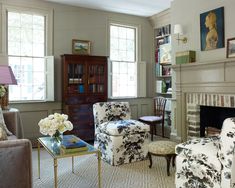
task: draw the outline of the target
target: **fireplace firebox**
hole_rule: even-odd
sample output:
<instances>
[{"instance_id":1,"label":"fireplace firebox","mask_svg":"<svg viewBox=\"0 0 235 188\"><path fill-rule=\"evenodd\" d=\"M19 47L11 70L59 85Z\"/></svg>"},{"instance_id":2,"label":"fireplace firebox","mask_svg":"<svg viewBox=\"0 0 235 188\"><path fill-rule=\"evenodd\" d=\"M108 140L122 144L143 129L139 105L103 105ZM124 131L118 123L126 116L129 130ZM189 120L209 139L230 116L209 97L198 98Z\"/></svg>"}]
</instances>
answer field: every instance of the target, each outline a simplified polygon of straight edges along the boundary
<instances>
[{"instance_id":1,"label":"fireplace firebox","mask_svg":"<svg viewBox=\"0 0 235 188\"><path fill-rule=\"evenodd\" d=\"M205 106L200 106L200 137L204 137L205 135L205 131L207 127L215 128L220 130L222 127L223 121L227 118L231 117L235 117L235 108L223 107Z\"/></svg>"}]
</instances>

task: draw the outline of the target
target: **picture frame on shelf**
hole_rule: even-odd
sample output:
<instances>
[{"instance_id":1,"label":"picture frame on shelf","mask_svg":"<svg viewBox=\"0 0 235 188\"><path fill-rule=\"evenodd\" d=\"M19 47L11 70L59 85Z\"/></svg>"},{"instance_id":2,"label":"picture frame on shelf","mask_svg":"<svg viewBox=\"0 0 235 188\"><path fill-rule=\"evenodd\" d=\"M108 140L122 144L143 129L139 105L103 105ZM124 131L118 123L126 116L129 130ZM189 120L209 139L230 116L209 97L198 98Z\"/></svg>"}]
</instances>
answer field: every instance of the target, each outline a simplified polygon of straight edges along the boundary
<instances>
[{"instance_id":1,"label":"picture frame on shelf","mask_svg":"<svg viewBox=\"0 0 235 188\"><path fill-rule=\"evenodd\" d=\"M234 58L235 56L235 38L231 38L227 39L227 42L226 55L227 58Z\"/></svg>"},{"instance_id":2,"label":"picture frame on shelf","mask_svg":"<svg viewBox=\"0 0 235 188\"><path fill-rule=\"evenodd\" d=\"M168 42L167 44L160 45L160 64L170 64L171 62L171 46Z\"/></svg>"},{"instance_id":3,"label":"picture frame on shelf","mask_svg":"<svg viewBox=\"0 0 235 188\"><path fill-rule=\"evenodd\" d=\"M90 55L91 51L91 42L87 40L85 40L73 39L72 42L72 52L73 54L86 55Z\"/></svg>"}]
</instances>

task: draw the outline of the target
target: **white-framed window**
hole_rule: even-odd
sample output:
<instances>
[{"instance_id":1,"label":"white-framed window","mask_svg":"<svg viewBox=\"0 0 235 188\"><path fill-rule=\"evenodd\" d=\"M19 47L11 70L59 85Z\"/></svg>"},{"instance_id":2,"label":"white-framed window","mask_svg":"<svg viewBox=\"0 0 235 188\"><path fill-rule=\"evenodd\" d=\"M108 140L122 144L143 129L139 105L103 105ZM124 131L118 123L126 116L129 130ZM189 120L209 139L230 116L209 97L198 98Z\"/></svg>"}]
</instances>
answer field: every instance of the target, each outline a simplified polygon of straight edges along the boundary
<instances>
[{"instance_id":1,"label":"white-framed window","mask_svg":"<svg viewBox=\"0 0 235 188\"><path fill-rule=\"evenodd\" d=\"M110 69L111 75L111 88L110 97L114 98L137 97L137 40L137 36L138 28L133 26L123 25L112 23L111 22L109 26L110 40L110 61L111 65Z\"/></svg>"},{"instance_id":2,"label":"white-framed window","mask_svg":"<svg viewBox=\"0 0 235 188\"><path fill-rule=\"evenodd\" d=\"M43 101L54 100L54 66L53 57L47 57L49 44L49 32L48 24L49 18L48 13L42 12L36 10L34 13L33 9L27 10L18 7L16 8L5 8L6 26L6 49L8 56L8 63L11 67L17 80L17 85L9 86L9 101Z\"/></svg>"}]
</instances>

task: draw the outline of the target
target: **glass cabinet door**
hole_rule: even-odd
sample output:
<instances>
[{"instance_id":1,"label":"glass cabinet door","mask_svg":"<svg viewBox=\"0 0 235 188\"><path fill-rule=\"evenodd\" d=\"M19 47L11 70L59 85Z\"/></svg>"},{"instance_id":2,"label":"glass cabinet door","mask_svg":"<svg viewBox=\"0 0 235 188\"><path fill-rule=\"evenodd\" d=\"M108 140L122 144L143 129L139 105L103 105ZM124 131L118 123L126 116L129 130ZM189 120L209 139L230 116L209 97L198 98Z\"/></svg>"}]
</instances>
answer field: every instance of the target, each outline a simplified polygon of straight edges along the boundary
<instances>
[{"instance_id":1,"label":"glass cabinet door","mask_svg":"<svg viewBox=\"0 0 235 188\"><path fill-rule=\"evenodd\" d=\"M68 63L68 77L67 75L68 81L68 93L85 93L86 89L86 85L85 70L85 65L81 63L82 64Z\"/></svg>"},{"instance_id":2,"label":"glass cabinet door","mask_svg":"<svg viewBox=\"0 0 235 188\"><path fill-rule=\"evenodd\" d=\"M96 65L89 65L88 72L88 89L90 93L103 93L105 90L105 69L104 65L99 65L100 64Z\"/></svg>"}]
</instances>

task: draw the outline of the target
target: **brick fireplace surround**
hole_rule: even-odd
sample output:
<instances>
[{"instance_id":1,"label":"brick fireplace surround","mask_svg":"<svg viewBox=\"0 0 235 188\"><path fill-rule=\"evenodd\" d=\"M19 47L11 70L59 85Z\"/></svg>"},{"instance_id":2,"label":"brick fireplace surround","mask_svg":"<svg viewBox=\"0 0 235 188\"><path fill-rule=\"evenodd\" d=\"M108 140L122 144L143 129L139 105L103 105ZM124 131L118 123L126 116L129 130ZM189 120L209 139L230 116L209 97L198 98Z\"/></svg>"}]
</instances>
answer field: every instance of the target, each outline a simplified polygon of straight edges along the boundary
<instances>
[{"instance_id":1,"label":"brick fireplace surround","mask_svg":"<svg viewBox=\"0 0 235 188\"><path fill-rule=\"evenodd\" d=\"M223 107L228 107L235 108L234 102L235 96L235 95L214 94L201 93L187 93L186 96L186 114L187 130L188 128L187 135L189 137L199 137L200 135L200 105L206 106Z\"/></svg>"},{"instance_id":2,"label":"brick fireplace surround","mask_svg":"<svg viewBox=\"0 0 235 188\"><path fill-rule=\"evenodd\" d=\"M192 137L196 137L200 136L200 105L208 106L223 107L230 107L235 108L235 60L231 59L224 60L209 62L197 62L189 64L175 65L172 66L173 71L173 81L175 85L172 104L173 108L173 113L174 125L172 128L172 137L178 140L184 141Z\"/></svg>"}]
</instances>

